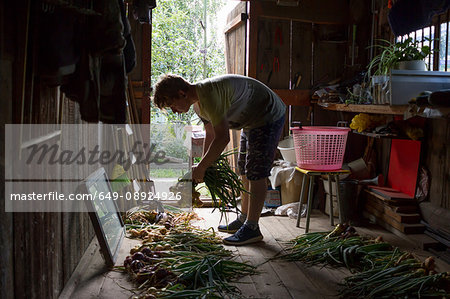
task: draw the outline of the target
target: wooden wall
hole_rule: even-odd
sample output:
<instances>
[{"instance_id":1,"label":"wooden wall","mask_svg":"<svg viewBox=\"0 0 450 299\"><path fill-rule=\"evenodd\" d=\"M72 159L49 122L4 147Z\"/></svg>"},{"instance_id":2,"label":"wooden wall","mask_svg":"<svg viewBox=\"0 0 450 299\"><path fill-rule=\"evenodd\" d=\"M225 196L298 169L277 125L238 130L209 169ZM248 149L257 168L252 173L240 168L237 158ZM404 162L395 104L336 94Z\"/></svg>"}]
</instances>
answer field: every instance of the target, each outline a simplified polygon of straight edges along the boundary
<instances>
[{"instance_id":1,"label":"wooden wall","mask_svg":"<svg viewBox=\"0 0 450 299\"><path fill-rule=\"evenodd\" d=\"M5 167L4 162L4 146L0 146L0 155L0 277L0 298L57 298L94 236L94 231L87 213L5 213L4 182ZM45 123L81 123L77 105L69 100L62 98L57 88L50 88L40 83L34 74L36 44L32 34L33 22L28 23L31 1L22 0L6 4L4 0L0 5L0 30L2 38L0 46L0 76L1 104L0 115L2 120L0 134L1 140L5 140L4 133L5 124L16 123L40 124ZM95 136L81 136L65 136L64 140L75 144L99 141ZM66 167L59 171L63 172L72 172L77 170ZM60 136L56 136L55 142L60 142Z\"/></svg>"},{"instance_id":2,"label":"wooden wall","mask_svg":"<svg viewBox=\"0 0 450 299\"><path fill-rule=\"evenodd\" d=\"M429 200L433 205L450 210L450 124L449 119L427 119L426 136L423 145L423 153L422 164L427 167L431 175L430 195Z\"/></svg>"},{"instance_id":3,"label":"wooden wall","mask_svg":"<svg viewBox=\"0 0 450 299\"><path fill-rule=\"evenodd\" d=\"M71 124L82 125L83 129L78 130L70 134L58 133L58 128L44 132L40 136L30 135L17 136L17 142L21 144L26 141L38 144L43 141L37 137L52 137L46 140L60 145L60 149L72 149L84 146L88 149L98 145L102 148L110 148L111 140L97 130L88 130L86 123L81 120L78 104L65 98L58 87L50 87L43 83L38 75L38 55L40 47L45 48L39 41L39 11L44 8L41 3L30 0L20 0L5 4L5 0L0 3L0 105L0 116L1 120L0 139L5 140L5 124L55 124ZM57 298L65 286L95 235L89 214L80 212L42 213L5 213L4 183L5 179L5 147L1 146L0 151L0 298ZM54 171L63 176L53 174L52 178L85 178L101 166L89 165L82 167L75 165L62 165ZM149 78L150 68L145 70L141 67L137 69L134 79L141 82L145 75ZM39 193L46 183L40 182L36 187L35 193ZM141 65L142 54L139 50L137 64ZM136 27L133 33L139 36L140 32ZM42 178L50 177L50 170ZM54 186L55 182L51 181L48 186ZM75 18L83 17L74 13ZM65 186L61 184L61 188L66 191Z\"/></svg>"},{"instance_id":4,"label":"wooden wall","mask_svg":"<svg viewBox=\"0 0 450 299\"><path fill-rule=\"evenodd\" d=\"M1 252L7 256L1 258L13 270L6 276L1 277L10 282L0 289L6 294L1 298L56 298L62 290L94 236L94 232L90 219L86 213L64 212L66 213L6 213L9 223L2 223L1 231L10 231L3 245L8 248ZM73 145L80 143L85 144L99 141L89 136L61 136L62 140L58 138L54 142L69 142ZM63 117L67 119L79 119L76 105L66 99L64 103L64 110ZM44 101L43 106L55 104L51 97L43 97L39 99ZM72 173L78 170L74 167L66 166L60 171ZM4 206L4 198L1 199L2 207ZM85 170L87 176L91 170Z\"/></svg>"},{"instance_id":5,"label":"wooden wall","mask_svg":"<svg viewBox=\"0 0 450 299\"><path fill-rule=\"evenodd\" d=\"M273 62L272 58L278 54L282 61L284 67L282 70L280 65L281 76L286 76L286 71L292 76L289 64L292 56L302 55L304 53L312 53L312 43L309 39L312 35L312 26L303 27L306 40L301 39L301 36L297 36L298 31L291 28L298 28L297 25L293 26L291 22L297 22L311 24L347 24L348 12L348 5L347 1L302 1L301 5L297 7L288 7L276 5L276 2L266 1L260 1L250 2L249 63L249 76L256 77L261 70L261 61L264 60L264 51L268 50L272 50L272 57L269 57L269 65ZM288 83L282 82L279 88L289 88ZM310 71L308 67L301 71L305 74ZM279 36L280 32L283 37L281 42ZM269 19L265 21L262 19ZM276 82L277 85L281 83Z\"/></svg>"},{"instance_id":6,"label":"wooden wall","mask_svg":"<svg viewBox=\"0 0 450 299\"><path fill-rule=\"evenodd\" d=\"M240 2L227 17L227 25L225 29L225 47L226 69L227 73L234 74L246 75L246 63L247 59L246 42L247 28L246 24L247 20L247 13L246 2Z\"/></svg>"},{"instance_id":7,"label":"wooden wall","mask_svg":"<svg viewBox=\"0 0 450 299\"><path fill-rule=\"evenodd\" d=\"M302 77L297 88L302 89L310 89L312 82L312 71L313 51L312 43L313 43L313 25L312 23L297 21L292 21L292 38L291 71L292 84L297 84L294 81L297 74Z\"/></svg>"},{"instance_id":8,"label":"wooden wall","mask_svg":"<svg viewBox=\"0 0 450 299\"><path fill-rule=\"evenodd\" d=\"M14 32L11 27L6 24L5 20L7 15L11 14L12 11L11 6L5 4L5 0L0 3L0 30L1 34L0 47L0 103L1 107L0 112L0 139L2 142L0 148L0 298L13 298L14 294L11 287L14 283L13 228L13 215L9 213L5 213L4 197L5 187L4 181L5 179L5 147L3 146L5 137L5 123L11 123L13 96L13 88L12 84L14 57L12 45L7 46L4 40L13 38Z\"/></svg>"},{"instance_id":9,"label":"wooden wall","mask_svg":"<svg viewBox=\"0 0 450 299\"><path fill-rule=\"evenodd\" d=\"M227 24L224 31L225 37L225 54L226 70L228 74L233 74L246 75L247 73L246 67L247 59L246 42L247 44L247 20L248 16L247 11L247 2L240 2L229 14L227 17ZM226 150L234 150L240 146L240 132L234 130L230 130L230 142ZM231 156L231 165L236 168L237 168L238 153Z\"/></svg>"},{"instance_id":10,"label":"wooden wall","mask_svg":"<svg viewBox=\"0 0 450 299\"><path fill-rule=\"evenodd\" d=\"M302 1L298 7L288 7L277 5L275 1L251 1L249 7L249 48L248 75L258 79L276 91L287 105L291 105L291 120L309 124L313 121L310 99L313 86L335 79L342 76L347 52L348 40L349 6L347 1ZM287 116L284 135L289 135L289 120ZM300 75L301 79L297 86L297 79Z\"/></svg>"}]
</instances>

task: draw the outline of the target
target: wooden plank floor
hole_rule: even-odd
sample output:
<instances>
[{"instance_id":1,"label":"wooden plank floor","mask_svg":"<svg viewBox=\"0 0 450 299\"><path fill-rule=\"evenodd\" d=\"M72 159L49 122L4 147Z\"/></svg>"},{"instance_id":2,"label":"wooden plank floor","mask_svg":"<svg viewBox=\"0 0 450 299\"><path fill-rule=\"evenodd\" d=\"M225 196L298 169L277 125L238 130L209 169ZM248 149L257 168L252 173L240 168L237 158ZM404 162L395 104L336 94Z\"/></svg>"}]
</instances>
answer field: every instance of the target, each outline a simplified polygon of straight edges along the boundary
<instances>
[{"instance_id":1,"label":"wooden plank floor","mask_svg":"<svg viewBox=\"0 0 450 299\"><path fill-rule=\"evenodd\" d=\"M133 290L135 287L134 283L128 279L128 275L121 272L113 271L108 271L99 250L97 250L82 275L82 279L78 284L74 292L68 297L76 299L89 298L105 298L124 299L129 298L134 295ZM125 258L133 247L141 243L139 240L124 238L118 256L116 263L116 266L122 266Z\"/></svg>"},{"instance_id":2,"label":"wooden plank floor","mask_svg":"<svg viewBox=\"0 0 450 299\"><path fill-rule=\"evenodd\" d=\"M338 283L346 276L350 274L346 269L338 269L323 267L308 267L301 263L288 262L269 259L281 251L285 242L290 240L304 232L305 222L303 218L299 229L295 225L296 220L286 217L269 216L261 218L260 225L264 240L256 244L238 247L230 246L225 246L236 253L238 260L245 261L257 266L261 274L244 277L236 284L245 296L249 298L336 298L338 291ZM70 298L112 298L116 299L129 298L134 295L132 291L135 287L125 274L113 271L105 271L103 263L98 252L85 274L86 278L80 282L75 291ZM362 235L374 237L381 235L385 241L413 253L422 260L431 253L420 250L417 244L410 240L401 238L375 225L370 225L366 227L357 227L357 231ZM207 228L212 227L216 228L219 223L220 215L218 211L212 212L211 208L196 209L197 214L203 219L195 223L201 227ZM311 218L310 231L328 231L332 229L328 217L318 211L313 211ZM116 265L121 265L125 257L129 254L129 250L140 242L135 240L125 239L121 248ZM437 259L438 271L450 271L450 266L446 263ZM228 220L234 220L235 216L231 213ZM218 233L224 237L229 235L225 233Z\"/></svg>"},{"instance_id":3,"label":"wooden plank floor","mask_svg":"<svg viewBox=\"0 0 450 299\"><path fill-rule=\"evenodd\" d=\"M295 220L287 217L267 216L260 219L260 227L261 231L264 236L264 240L258 243L250 245L237 247L233 246L225 246L229 249L235 252L245 261L258 266L260 274L247 277L246 280L251 282L255 286L251 288L243 288L240 283L236 284L240 288L245 296L252 298L336 298L338 292L337 283L350 272L340 270L315 267L307 267L303 264L276 260L269 260L282 250L286 242L299 235L304 233L304 229L295 227ZM210 226L216 227L219 223L220 213L216 212L212 213L210 209L201 209L196 212L205 219L200 225L205 227ZM330 230L329 219L319 212L314 211L311 221L310 228L321 227L321 230ZM230 215L229 219L234 220L235 215ZM218 233L224 237L229 235L225 233Z\"/></svg>"}]
</instances>

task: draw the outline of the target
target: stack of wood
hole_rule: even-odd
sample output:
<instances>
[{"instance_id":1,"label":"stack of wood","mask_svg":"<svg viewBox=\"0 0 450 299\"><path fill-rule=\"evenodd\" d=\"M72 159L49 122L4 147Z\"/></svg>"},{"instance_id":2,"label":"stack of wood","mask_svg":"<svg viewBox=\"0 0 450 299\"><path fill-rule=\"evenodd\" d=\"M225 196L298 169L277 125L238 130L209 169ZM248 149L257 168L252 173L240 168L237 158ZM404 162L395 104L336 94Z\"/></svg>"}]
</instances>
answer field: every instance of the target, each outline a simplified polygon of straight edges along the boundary
<instances>
[{"instance_id":1,"label":"stack of wood","mask_svg":"<svg viewBox=\"0 0 450 299\"><path fill-rule=\"evenodd\" d=\"M379 194L373 190L367 189L363 191L364 197L364 211L371 219L375 218L376 222L389 230L393 229L405 234L420 234L424 232L425 226L420 223L421 219L417 202L416 200L409 198L403 198L389 197Z\"/></svg>"}]
</instances>

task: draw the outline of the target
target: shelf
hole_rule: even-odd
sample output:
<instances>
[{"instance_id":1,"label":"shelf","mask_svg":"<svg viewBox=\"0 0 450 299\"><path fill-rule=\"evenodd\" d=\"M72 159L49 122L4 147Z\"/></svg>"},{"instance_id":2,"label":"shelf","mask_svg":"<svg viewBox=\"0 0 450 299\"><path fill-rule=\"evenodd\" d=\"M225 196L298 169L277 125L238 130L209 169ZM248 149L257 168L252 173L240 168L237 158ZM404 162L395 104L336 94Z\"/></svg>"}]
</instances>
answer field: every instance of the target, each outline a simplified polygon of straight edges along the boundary
<instances>
[{"instance_id":1,"label":"shelf","mask_svg":"<svg viewBox=\"0 0 450 299\"><path fill-rule=\"evenodd\" d=\"M399 139L410 139L410 138L393 134L382 134L367 132L359 132L356 130L352 130L351 133L362 135L374 138L382 138Z\"/></svg>"},{"instance_id":2,"label":"shelf","mask_svg":"<svg viewBox=\"0 0 450 299\"><path fill-rule=\"evenodd\" d=\"M443 107L425 106L423 107L412 105L408 111L407 117L408 116L418 116L426 118L450 118L450 107Z\"/></svg>"},{"instance_id":3,"label":"shelf","mask_svg":"<svg viewBox=\"0 0 450 299\"><path fill-rule=\"evenodd\" d=\"M314 100L310 103L319 105L321 108L332 111L337 111L357 113L369 113L376 114L397 115L401 115L407 118L415 116L418 116L426 118L450 118L450 107L438 107L430 106L420 107L413 105L410 106L406 105L397 105L393 106L385 105L341 104L331 103L320 103L316 100Z\"/></svg>"},{"instance_id":4,"label":"shelf","mask_svg":"<svg viewBox=\"0 0 450 299\"><path fill-rule=\"evenodd\" d=\"M347 104L323 103L318 103L319 106L327 110L338 111L358 113L369 113L380 114L399 115L403 115L408 108L408 105L388 106L390 105L369 105Z\"/></svg>"}]
</instances>

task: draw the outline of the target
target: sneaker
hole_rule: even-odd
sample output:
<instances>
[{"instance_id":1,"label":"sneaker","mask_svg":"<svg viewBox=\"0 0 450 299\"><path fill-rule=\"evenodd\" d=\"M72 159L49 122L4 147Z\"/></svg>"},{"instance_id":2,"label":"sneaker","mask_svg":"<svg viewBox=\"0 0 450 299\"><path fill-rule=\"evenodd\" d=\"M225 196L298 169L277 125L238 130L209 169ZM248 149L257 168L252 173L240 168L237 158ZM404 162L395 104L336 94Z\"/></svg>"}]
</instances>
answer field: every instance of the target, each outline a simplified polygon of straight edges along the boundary
<instances>
[{"instance_id":1,"label":"sneaker","mask_svg":"<svg viewBox=\"0 0 450 299\"><path fill-rule=\"evenodd\" d=\"M235 246L248 244L257 242L262 240L263 238L259 228L255 230L253 230L249 227L247 225L243 225L235 234L231 236L224 239L223 238L223 243L227 245L235 245Z\"/></svg>"},{"instance_id":2,"label":"sneaker","mask_svg":"<svg viewBox=\"0 0 450 299\"><path fill-rule=\"evenodd\" d=\"M239 230L242 227L243 223L237 219L226 225L220 225L218 226L218 230L221 232L231 233L233 234Z\"/></svg>"}]
</instances>

